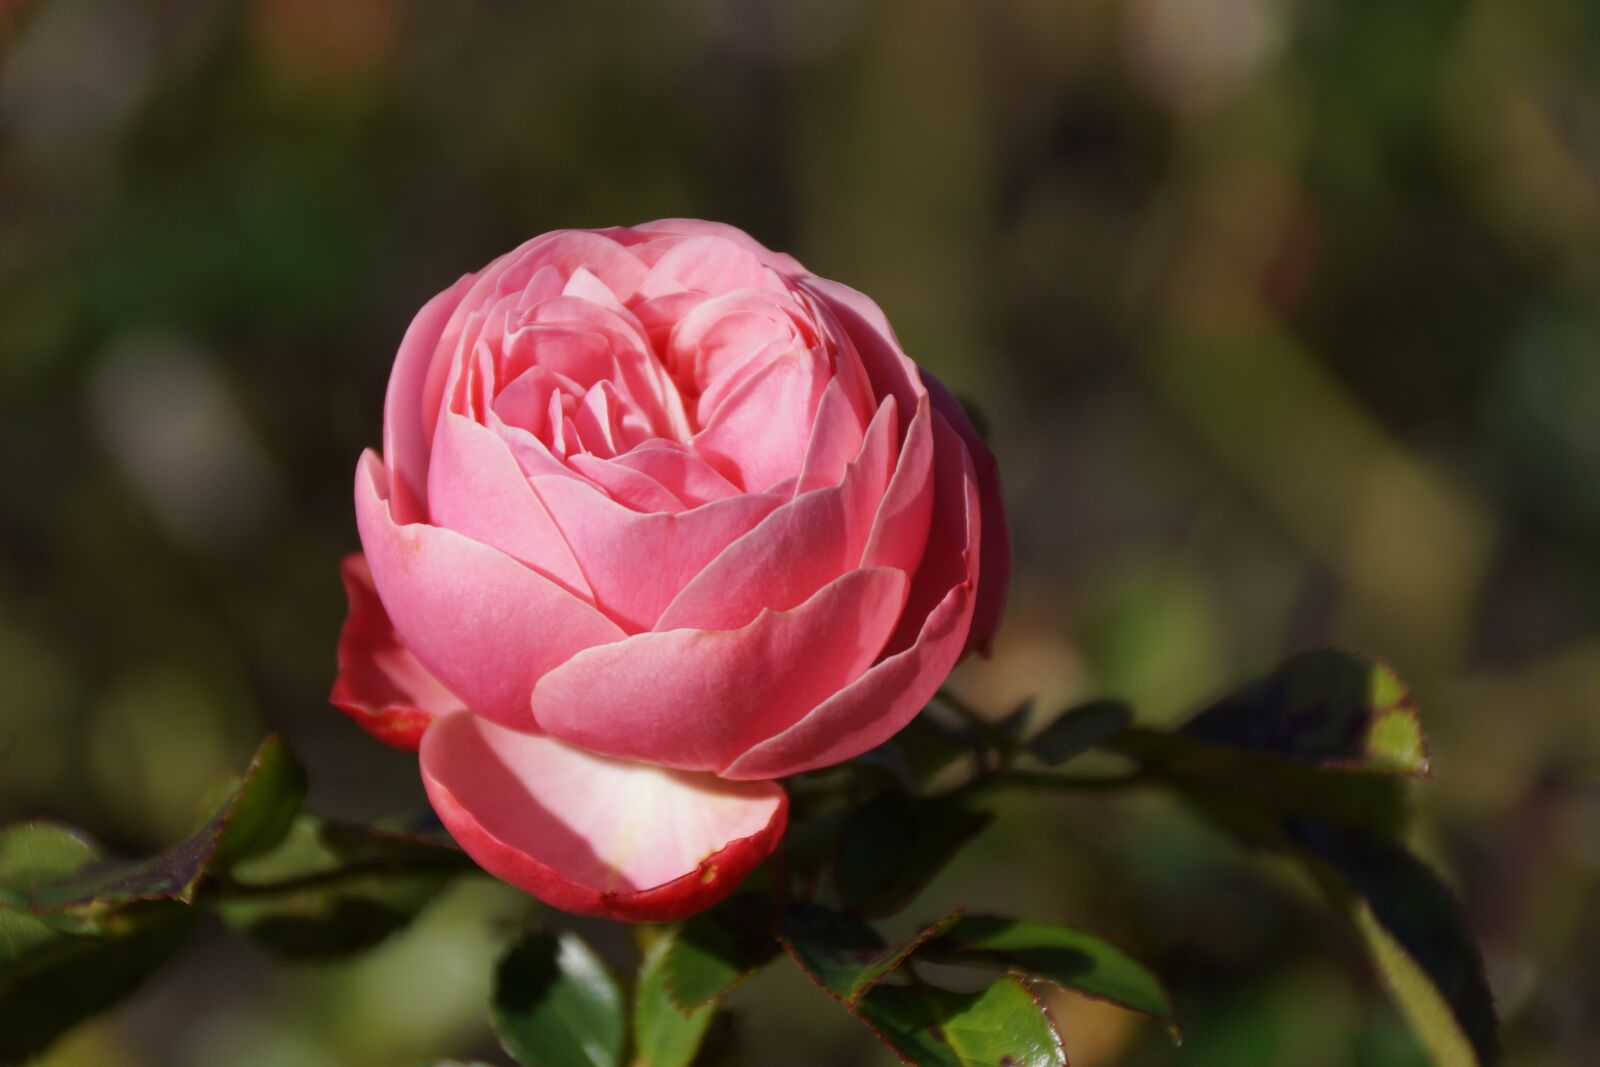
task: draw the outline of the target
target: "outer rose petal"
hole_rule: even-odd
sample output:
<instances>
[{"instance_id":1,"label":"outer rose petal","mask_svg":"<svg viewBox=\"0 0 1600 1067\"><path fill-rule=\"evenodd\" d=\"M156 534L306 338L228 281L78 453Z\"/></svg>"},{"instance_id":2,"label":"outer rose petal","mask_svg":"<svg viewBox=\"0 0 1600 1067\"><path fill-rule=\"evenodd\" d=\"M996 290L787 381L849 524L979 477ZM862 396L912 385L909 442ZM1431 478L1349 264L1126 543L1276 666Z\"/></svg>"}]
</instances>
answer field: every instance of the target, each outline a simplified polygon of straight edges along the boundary
<instances>
[{"instance_id":1,"label":"outer rose petal","mask_svg":"<svg viewBox=\"0 0 1600 1067\"><path fill-rule=\"evenodd\" d=\"M483 869L564 911L630 921L671 921L703 909L726 897L778 845L787 821L787 796L775 782L740 783L599 757L544 736L516 733L465 712L441 720L425 736L421 752L421 772L432 806L456 841Z\"/></svg>"},{"instance_id":2,"label":"outer rose petal","mask_svg":"<svg viewBox=\"0 0 1600 1067\"><path fill-rule=\"evenodd\" d=\"M1009 590L1011 566L1011 544L997 461L954 395L930 373L923 371L922 376L935 408L962 439L973 461L979 487L983 536L977 601L967 645L968 650L976 649L986 657L990 654L993 638L1000 624Z\"/></svg>"},{"instance_id":3,"label":"outer rose petal","mask_svg":"<svg viewBox=\"0 0 1600 1067\"><path fill-rule=\"evenodd\" d=\"M878 396L894 395L903 412L917 411L919 400L926 390L916 365L903 351L881 308L866 295L840 283L810 275L800 283L836 320L852 344Z\"/></svg>"},{"instance_id":4,"label":"outer rose petal","mask_svg":"<svg viewBox=\"0 0 1600 1067\"><path fill-rule=\"evenodd\" d=\"M532 709L539 726L550 734L597 752L696 771L715 770L764 738L784 730L863 673L876 660L899 619L908 583L904 573L889 567L850 571L790 611L764 612L737 630L680 629L639 634L620 642L584 651L545 675L533 689Z\"/></svg>"},{"instance_id":5,"label":"outer rose petal","mask_svg":"<svg viewBox=\"0 0 1600 1067\"><path fill-rule=\"evenodd\" d=\"M502 552L445 529L419 524L397 525L381 492L384 475L382 461L367 451L358 467L355 492L358 526L376 586L398 633L420 662L477 713L510 725L533 726L528 701L535 680L585 647L621 639L625 634L598 610Z\"/></svg>"},{"instance_id":6,"label":"outer rose petal","mask_svg":"<svg viewBox=\"0 0 1600 1067\"><path fill-rule=\"evenodd\" d=\"M898 636L889 643L892 653L784 731L756 745L718 773L734 780L777 778L841 762L886 741L914 717L938 689L963 653L974 605L977 558L981 552L978 492L970 460L952 430L939 432L935 469L939 480L935 508L965 515L961 531L936 522L901 625L918 617L918 602L932 591L939 598L906 648L898 647Z\"/></svg>"},{"instance_id":7,"label":"outer rose petal","mask_svg":"<svg viewBox=\"0 0 1600 1067\"><path fill-rule=\"evenodd\" d=\"M365 556L355 552L341 562L341 573L349 602L349 613L341 631L338 649L339 673L330 694L330 702L378 740L402 749L416 751L427 728L436 718L462 708L464 704L427 671L398 638L374 586Z\"/></svg>"},{"instance_id":8,"label":"outer rose petal","mask_svg":"<svg viewBox=\"0 0 1600 1067\"><path fill-rule=\"evenodd\" d=\"M429 445L436 411L425 411L424 384L442 346L444 331L455 315L462 298L477 278L470 274L459 278L453 285L430 300L413 319L401 343L387 388L384 414L383 451L388 460L389 496L398 521L409 522L422 519L429 464Z\"/></svg>"}]
</instances>

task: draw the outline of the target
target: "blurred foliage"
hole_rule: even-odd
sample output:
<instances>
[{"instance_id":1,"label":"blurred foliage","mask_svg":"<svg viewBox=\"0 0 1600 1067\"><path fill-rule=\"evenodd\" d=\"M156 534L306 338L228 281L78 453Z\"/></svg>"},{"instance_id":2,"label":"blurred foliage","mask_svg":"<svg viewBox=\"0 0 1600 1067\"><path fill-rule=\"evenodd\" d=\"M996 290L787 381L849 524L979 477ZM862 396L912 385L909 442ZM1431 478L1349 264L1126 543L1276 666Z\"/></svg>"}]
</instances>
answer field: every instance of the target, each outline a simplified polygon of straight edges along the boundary
<instances>
[{"instance_id":1,"label":"blurred foliage","mask_svg":"<svg viewBox=\"0 0 1600 1067\"><path fill-rule=\"evenodd\" d=\"M1457 885L1488 962L1512 1064L1585 1064L1600 1043L1600 418L1600 7L1585 0L1432 0L1388 5L1305 0L590 0L463 0L0 0L0 665L0 821L45 811L86 826L115 853L151 853L180 839L265 725L284 731L306 759L317 810L353 820L420 810L411 762L372 745L324 703L342 607L336 561L354 544L348 484L359 448L375 443L387 365L411 312L456 276L540 230L685 214L727 219L880 299L912 353L985 410L1008 482L1020 576L995 661L965 667L956 685L982 708L1122 698L1163 722L1297 648L1329 642L1381 652L1416 686L1436 777L1414 845ZM1375 985L1349 987L1350 951L1287 873L1264 875L1170 802L1054 805L1006 796L1000 818L929 890L978 912L1016 911L1100 930L1163 975L1188 1026L1183 1050L1086 1002L1051 993L1073 1064L1413 1065L1420 1054ZM360 963L277 971L214 931L124 1010L62 1044L51 1065L424 1065L443 1055L496 1057L481 1008L512 898L474 882ZM831 1025L825 997L770 970L729 995L781 1064L885 1062L869 1035Z\"/></svg>"}]
</instances>

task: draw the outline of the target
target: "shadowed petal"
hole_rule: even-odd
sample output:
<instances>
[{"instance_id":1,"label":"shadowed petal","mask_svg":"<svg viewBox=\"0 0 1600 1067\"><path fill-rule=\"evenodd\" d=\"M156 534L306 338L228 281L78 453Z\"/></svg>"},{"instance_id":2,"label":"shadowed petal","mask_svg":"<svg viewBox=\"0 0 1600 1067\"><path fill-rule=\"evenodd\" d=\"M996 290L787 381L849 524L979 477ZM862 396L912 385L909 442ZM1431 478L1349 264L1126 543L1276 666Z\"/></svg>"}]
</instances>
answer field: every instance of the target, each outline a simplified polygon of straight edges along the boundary
<instances>
[{"instance_id":1,"label":"shadowed petal","mask_svg":"<svg viewBox=\"0 0 1600 1067\"><path fill-rule=\"evenodd\" d=\"M365 556L355 552L341 561L341 572L350 608L341 631L337 653L339 673L330 694L330 702L374 737L397 748L416 751L426 728L438 717L463 708L464 704L427 671L397 636L375 588Z\"/></svg>"}]
</instances>

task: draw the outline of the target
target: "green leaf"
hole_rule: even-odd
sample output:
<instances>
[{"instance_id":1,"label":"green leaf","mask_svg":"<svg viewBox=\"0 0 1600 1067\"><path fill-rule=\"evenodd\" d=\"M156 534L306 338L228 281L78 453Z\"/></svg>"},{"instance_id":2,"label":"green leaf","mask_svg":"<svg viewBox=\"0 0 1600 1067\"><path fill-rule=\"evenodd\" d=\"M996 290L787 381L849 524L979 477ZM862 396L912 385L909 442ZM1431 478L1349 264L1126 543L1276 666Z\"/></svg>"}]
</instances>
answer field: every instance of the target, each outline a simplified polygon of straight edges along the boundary
<instances>
[{"instance_id":1,"label":"green leaf","mask_svg":"<svg viewBox=\"0 0 1600 1067\"><path fill-rule=\"evenodd\" d=\"M1156 977L1144 967L1107 942L1064 926L994 917L967 916L926 944L919 955L932 961L1000 967L1054 983L1059 986L1139 1012L1163 1024L1176 1039L1181 1033L1178 1018L1167 994Z\"/></svg>"},{"instance_id":2,"label":"green leaf","mask_svg":"<svg viewBox=\"0 0 1600 1067\"><path fill-rule=\"evenodd\" d=\"M0 1063L18 1063L40 1052L69 1028L124 999L173 956L193 926L194 910L176 902L141 905L122 917L114 933L72 934L56 929L31 915L0 905L0 943L9 946L0 960Z\"/></svg>"},{"instance_id":3,"label":"green leaf","mask_svg":"<svg viewBox=\"0 0 1600 1067\"><path fill-rule=\"evenodd\" d=\"M1026 744L1034 756L1047 765L1057 766L1103 743L1132 722L1133 712L1127 704L1120 701L1107 699L1094 701L1067 710L1050 723Z\"/></svg>"},{"instance_id":4,"label":"green leaf","mask_svg":"<svg viewBox=\"0 0 1600 1067\"><path fill-rule=\"evenodd\" d=\"M1183 735L1131 726L1110 741L1111 748L1138 761L1142 777L1167 784L1215 822L1246 842L1273 848L1288 848L1282 832L1284 818L1307 816L1392 836L1404 827L1406 816L1405 779L1395 775L1323 768L1308 763L1198 740Z\"/></svg>"},{"instance_id":5,"label":"green leaf","mask_svg":"<svg viewBox=\"0 0 1600 1067\"><path fill-rule=\"evenodd\" d=\"M888 945L875 929L858 917L846 915L815 904L799 903L787 908L779 925L784 946L804 972L833 996L852 1006L874 986L898 968L919 946L951 928L962 915L959 908L905 941Z\"/></svg>"},{"instance_id":6,"label":"green leaf","mask_svg":"<svg viewBox=\"0 0 1600 1067\"><path fill-rule=\"evenodd\" d=\"M974 757L982 751L984 743L981 733L969 723L954 723L945 721L936 705L930 705L921 712L889 742L901 751L914 779L924 782L962 757Z\"/></svg>"},{"instance_id":7,"label":"green leaf","mask_svg":"<svg viewBox=\"0 0 1600 1067\"><path fill-rule=\"evenodd\" d=\"M1428 867L1397 843L1309 820L1293 822L1289 834L1316 861L1351 915L1389 988L1423 1044L1437 1064L1487 1067L1500 1061L1496 1014L1481 955L1452 894Z\"/></svg>"},{"instance_id":8,"label":"green leaf","mask_svg":"<svg viewBox=\"0 0 1600 1067\"><path fill-rule=\"evenodd\" d=\"M111 928L101 932L83 932L55 917L36 916L27 907L37 885L72 873L98 857L98 848L75 830L39 821L0 830L0 1063L19 1062L44 1050L59 1034L128 995L173 955L191 926L192 912L180 905L148 905L122 914Z\"/></svg>"},{"instance_id":9,"label":"green leaf","mask_svg":"<svg viewBox=\"0 0 1600 1067\"><path fill-rule=\"evenodd\" d=\"M1030 697L994 722L995 738L1007 748L1013 750L1019 746L1031 720L1036 702L1035 698Z\"/></svg>"},{"instance_id":10,"label":"green leaf","mask_svg":"<svg viewBox=\"0 0 1600 1067\"><path fill-rule=\"evenodd\" d=\"M723 995L775 958L781 950L773 931L773 901L769 895L740 893L687 920L671 940L662 963L664 987L673 1001L686 1009L711 1002Z\"/></svg>"},{"instance_id":11,"label":"green leaf","mask_svg":"<svg viewBox=\"0 0 1600 1067\"><path fill-rule=\"evenodd\" d=\"M834 871L835 885L845 906L870 915L888 915L903 909L943 868L961 848L992 821L992 814L965 807L957 800L949 798L920 799L892 789L874 796L849 819L841 838Z\"/></svg>"},{"instance_id":12,"label":"green leaf","mask_svg":"<svg viewBox=\"0 0 1600 1067\"><path fill-rule=\"evenodd\" d=\"M708 1029L716 1015L716 1003L713 999L692 1008L684 1008L668 994L665 965L678 935L678 931L669 931L646 955L642 963L634 1000L633 1021L637 1052L636 1067L687 1067L693 1062Z\"/></svg>"},{"instance_id":13,"label":"green leaf","mask_svg":"<svg viewBox=\"0 0 1600 1067\"><path fill-rule=\"evenodd\" d=\"M1196 715L1180 731L1186 736L1211 743L1298 760L1324 767L1421 777L1429 775L1429 759L1415 703L1405 684L1389 666L1331 649L1321 649L1295 655L1265 677L1256 680Z\"/></svg>"},{"instance_id":14,"label":"green leaf","mask_svg":"<svg viewBox=\"0 0 1600 1067\"><path fill-rule=\"evenodd\" d=\"M1427 755L1413 701L1400 679L1387 667L1337 651L1321 650L1295 656L1276 670L1203 711L1175 733L1131 727L1111 738L1106 746L1139 762L1142 776L1170 784L1215 821L1248 842L1278 849L1293 848L1282 835L1283 819L1303 816L1390 836L1404 827L1407 779L1428 775Z\"/></svg>"},{"instance_id":15,"label":"green leaf","mask_svg":"<svg viewBox=\"0 0 1600 1067\"><path fill-rule=\"evenodd\" d=\"M35 883L29 892L29 906L37 913L101 909L137 902L168 900L186 904L192 902L201 879L214 864L222 865L275 845L287 830L304 796L305 777L279 739L268 736L239 785L195 833L155 856L135 861L98 859L60 878Z\"/></svg>"},{"instance_id":16,"label":"green leaf","mask_svg":"<svg viewBox=\"0 0 1600 1067\"><path fill-rule=\"evenodd\" d=\"M905 1063L935 1067L1066 1067L1067 1060L1062 1038L1050 1014L1035 992L1018 978L1007 976L976 993L958 993L917 983L909 986L878 985L857 1005L857 1014Z\"/></svg>"},{"instance_id":17,"label":"green leaf","mask_svg":"<svg viewBox=\"0 0 1600 1067\"><path fill-rule=\"evenodd\" d=\"M100 857L100 849L90 838L75 829L46 821L34 821L0 829L0 903L23 909L30 908L34 889L40 884L68 875Z\"/></svg>"},{"instance_id":18,"label":"green leaf","mask_svg":"<svg viewBox=\"0 0 1600 1067\"><path fill-rule=\"evenodd\" d=\"M325 822L314 816L300 815L284 841L272 852L241 862L226 885L210 899L225 921L267 950L288 959L328 959L369 949L412 920L457 874L475 867L451 842Z\"/></svg>"},{"instance_id":19,"label":"green leaf","mask_svg":"<svg viewBox=\"0 0 1600 1067\"><path fill-rule=\"evenodd\" d=\"M286 836L305 797L307 782L304 771L286 744L276 735L269 735L259 747L240 783L213 817L212 822L220 822L221 828L213 859L218 864L225 865L271 850Z\"/></svg>"},{"instance_id":20,"label":"green leaf","mask_svg":"<svg viewBox=\"0 0 1600 1067\"><path fill-rule=\"evenodd\" d=\"M505 1050L525 1067L620 1067L626 1039L626 1020L622 994L603 963L576 933L553 935L536 931L528 934L500 961L491 1006L491 1022Z\"/></svg>"}]
</instances>

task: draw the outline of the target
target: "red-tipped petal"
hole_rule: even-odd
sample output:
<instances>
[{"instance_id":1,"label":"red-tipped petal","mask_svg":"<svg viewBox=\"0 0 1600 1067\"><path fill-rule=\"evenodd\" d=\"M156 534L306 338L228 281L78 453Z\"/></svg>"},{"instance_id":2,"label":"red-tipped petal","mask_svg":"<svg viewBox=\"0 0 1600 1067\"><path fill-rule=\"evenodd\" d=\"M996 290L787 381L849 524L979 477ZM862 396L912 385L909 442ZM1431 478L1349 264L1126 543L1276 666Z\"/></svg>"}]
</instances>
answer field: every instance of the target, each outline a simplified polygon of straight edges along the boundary
<instances>
[{"instance_id":1,"label":"red-tipped petal","mask_svg":"<svg viewBox=\"0 0 1600 1067\"><path fill-rule=\"evenodd\" d=\"M360 552L345 557L340 568L350 608L340 633L337 658L339 672L330 694L330 702L378 740L402 749L416 751L426 728L438 717L463 708L463 704L423 667L398 638L375 588L366 559Z\"/></svg>"},{"instance_id":2,"label":"red-tipped petal","mask_svg":"<svg viewBox=\"0 0 1600 1067\"><path fill-rule=\"evenodd\" d=\"M435 811L460 846L484 869L562 911L628 921L673 921L723 900L776 847L787 822L787 796L773 782L729 782L708 774L676 772L597 756L547 736L519 733L466 712L441 719L425 736L421 751L422 778Z\"/></svg>"}]
</instances>

